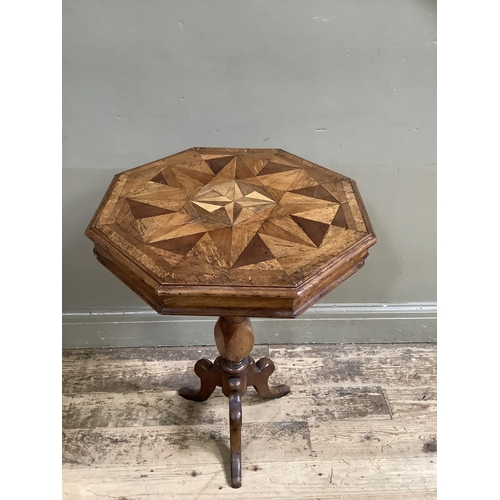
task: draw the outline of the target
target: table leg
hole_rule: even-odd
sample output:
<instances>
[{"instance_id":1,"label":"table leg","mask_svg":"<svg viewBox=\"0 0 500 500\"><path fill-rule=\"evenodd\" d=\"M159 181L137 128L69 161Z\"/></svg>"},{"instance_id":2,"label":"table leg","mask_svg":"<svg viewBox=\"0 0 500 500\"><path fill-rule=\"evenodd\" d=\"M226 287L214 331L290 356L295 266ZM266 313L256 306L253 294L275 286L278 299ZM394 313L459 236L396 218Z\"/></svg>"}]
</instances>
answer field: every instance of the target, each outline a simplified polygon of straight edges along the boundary
<instances>
[{"instance_id":1,"label":"table leg","mask_svg":"<svg viewBox=\"0 0 500 500\"><path fill-rule=\"evenodd\" d=\"M274 372L274 363L268 358L263 358L256 362L249 354L254 344L254 338L252 326L249 318L233 317L220 317L215 326L215 339L220 355L213 363L203 358L195 364L195 372L200 378L200 389L195 389L184 387L178 391L179 395L187 399L197 401L205 401L213 392L216 386L220 386L225 396L229 397L230 443L231 479L231 486L237 488L241 486L242 482L241 449L242 413L241 397L246 393L247 385L253 385L259 395L265 398L277 398L287 394L291 391L287 385L281 385L271 388L268 383L269 376Z\"/></svg>"},{"instance_id":2,"label":"table leg","mask_svg":"<svg viewBox=\"0 0 500 500\"><path fill-rule=\"evenodd\" d=\"M268 379L275 369L274 363L268 358L262 358L256 362L251 358L250 359L247 381L248 385L252 385L260 396L267 399L272 399L282 397L290 392L290 388L284 384L273 387L269 387Z\"/></svg>"},{"instance_id":3,"label":"table leg","mask_svg":"<svg viewBox=\"0 0 500 500\"><path fill-rule=\"evenodd\" d=\"M241 390L241 381L237 378L230 378L228 382L229 390L229 409L230 431L230 450L231 472L231 485L235 488L241 487L242 482L241 473L241 435L242 421Z\"/></svg>"},{"instance_id":4,"label":"table leg","mask_svg":"<svg viewBox=\"0 0 500 500\"><path fill-rule=\"evenodd\" d=\"M213 363L206 359L199 359L195 365L194 370L200 379L200 389L195 389L188 387L182 387L178 392L179 395L186 399L194 401L206 401L214 391L217 386L221 386L221 382L222 374L218 363L218 359Z\"/></svg>"}]
</instances>

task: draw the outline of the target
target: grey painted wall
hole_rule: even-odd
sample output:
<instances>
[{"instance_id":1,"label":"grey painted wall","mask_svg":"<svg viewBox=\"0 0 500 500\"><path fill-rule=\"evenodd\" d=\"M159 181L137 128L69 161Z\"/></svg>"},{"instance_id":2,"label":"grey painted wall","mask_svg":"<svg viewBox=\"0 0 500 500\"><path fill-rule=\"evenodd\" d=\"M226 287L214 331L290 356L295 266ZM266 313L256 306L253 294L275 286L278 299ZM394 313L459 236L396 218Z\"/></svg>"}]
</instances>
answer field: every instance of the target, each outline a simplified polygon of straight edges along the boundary
<instances>
[{"instance_id":1,"label":"grey painted wall","mask_svg":"<svg viewBox=\"0 0 500 500\"><path fill-rule=\"evenodd\" d=\"M143 302L94 260L91 243L82 233L115 173L194 146L279 147L356 179L379 239L363 269L322 300L322 304L355 303L434 303L436 292L436 3L428 0L297 1L175 0L64 0L63 5L63 312L140 307Z\"/></svg>"}]
</instances>

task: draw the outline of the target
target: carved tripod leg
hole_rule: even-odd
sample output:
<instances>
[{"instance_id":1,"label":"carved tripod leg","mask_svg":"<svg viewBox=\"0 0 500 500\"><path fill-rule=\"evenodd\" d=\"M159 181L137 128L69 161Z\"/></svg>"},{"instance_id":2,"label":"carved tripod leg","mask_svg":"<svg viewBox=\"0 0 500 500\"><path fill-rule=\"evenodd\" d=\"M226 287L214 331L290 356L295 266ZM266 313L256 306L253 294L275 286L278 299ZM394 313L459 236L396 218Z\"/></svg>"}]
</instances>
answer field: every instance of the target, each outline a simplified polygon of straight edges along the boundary
<instances>
[{"instance_id":1,"label":"carved tripod leg","mask_svg":"<svg viewBox=\"0 0 500 500\"><path fill-rule=\"evenodd\" d=\"M214 364L206 359L201 359L196 362L194 370L200 379L201 384L199 389L195 389L187 387L182 387L178 392L179 395L186 399L194 401L206 401L214 391L216 387L221 385L221 371L218 362L218 357Z\"/></svg>"},{"instance_id":2,"label":"carved tripod leg","mask_svg":"<svg viewBox=\"0 0 500 500\"><path fill-rule=\"evenodd\" d=\"M248 385L253 385L259 395L265 398L277 398L289 393L290 389L285 384L273 388L269 387L268 379L274 370L274 363L268 358L263 358L256 363L249 355L254 343L254 336L250 319L246 317L226 316L219 318L214 328L214 337L220 355L213 364L205 359L199 360L195 366L195 372L200 378L201 384L200 389L193 389L184 387L178 391L179 395L187 399L197 401L205 401L213 392L217 386L221 386L223 394L229 398L230 440L231 486L237 488L242 485L241 448L242 420L242 411L241 398L245 393Z\"/></svg>"},{"instance_id":3,"label":"carved tripod leg","mask_svg":"<svg viewBox=\"0 0 500 500\"><path fill-rule=\"evenodd\" d=\"M271 399L282 397L290 392L290 388L284 384L273 387L269 387L268 379L275 369L274 363L268 358L262 358L256 362L251 357L248 372L248 385L252 385L260 396L264 398Z\"/></svg>"},{"instance_id":4,"label":"carved tripod leg","mask_svg":"<svg viewBox=\"0 0 500 500\"><path fill-rule=\"evenodd\" d=\"M241 435L242 421L241 390L241 380L238 378L230 378L228 382L229 394L229 408L230 430L230 450L231 472L231 484L233 488L238 488L242 485L241 462Z\"/></svg>"}]
</instances>

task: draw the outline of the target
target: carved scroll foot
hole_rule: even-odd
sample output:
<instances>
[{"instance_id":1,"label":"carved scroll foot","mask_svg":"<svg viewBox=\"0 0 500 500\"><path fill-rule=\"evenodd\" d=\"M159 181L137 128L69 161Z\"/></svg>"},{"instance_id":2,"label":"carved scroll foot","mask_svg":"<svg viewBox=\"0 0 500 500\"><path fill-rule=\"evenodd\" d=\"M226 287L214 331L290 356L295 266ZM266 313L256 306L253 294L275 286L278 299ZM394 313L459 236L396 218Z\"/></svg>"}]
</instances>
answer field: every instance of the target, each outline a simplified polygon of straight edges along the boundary
<instances>
[{"instance_id":1,"label":"carved scroll foot","mask_svg":"<svg viewBox=\"0 0 500 500\"><path fill-rule=\"evenodd\" d=\"M267 399L272 399L282 397L290 392L290 388L284 384L272 387L269 386L268 379L275 369L274 363L268 358L262 358L256 362L251 357L248 370L247 381L248 385L252 385L260 396Z\"/></svg>"},{"instance_id":2,"label":"carved scroll foot","mask_svg":"<svg viewBox=\"0 0 500 500\"><path fill-rule=\"evenodd\" d=\"M196 362L194 370L200 379L201 384L199 389L195 389L188 387L182 387L178 392L179 395L186 399L194 401L206 401L214 391L216 387L221 385L221 381L222 377L220 368L218 362L219 358L213 363L206 359L201 359Z\"/></svg>"}]
</instances>

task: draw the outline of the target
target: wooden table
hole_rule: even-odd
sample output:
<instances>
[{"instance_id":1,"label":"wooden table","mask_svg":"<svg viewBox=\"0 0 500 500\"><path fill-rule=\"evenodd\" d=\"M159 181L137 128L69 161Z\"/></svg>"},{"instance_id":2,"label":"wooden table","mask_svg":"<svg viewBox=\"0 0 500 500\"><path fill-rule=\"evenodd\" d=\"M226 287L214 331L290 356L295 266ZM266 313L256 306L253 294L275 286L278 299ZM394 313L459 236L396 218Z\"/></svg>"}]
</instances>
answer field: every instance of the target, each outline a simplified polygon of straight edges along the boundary
<instances>
[{"instance_id":1,"label":"wooden table","mask_svg":"<svg viewBox=\"0 0 500 500\"><path fill-rule=\"evenodd\" d=\"M198 360L194 369L200 380L200 389L181 388L178 394L187 399L204 402L219 385L229 400L231 475L232 487L241 487L241 431L242 417L241 398L250 384L263 398L277 398L289 393L288 386L269 387L268 379L275 369L269 357L255 361L250 355L254 342L254 335L249 317L295 318L364 265L369 247L376 243L376 237L354 181L346 177L279 149L192 148L116 175L88 227L85 234L95 243L94 253L100 262L160 314L219 315L215 328L215 341L220 355L213 363L206 359Z\"/></svg>"}]
</instances>

